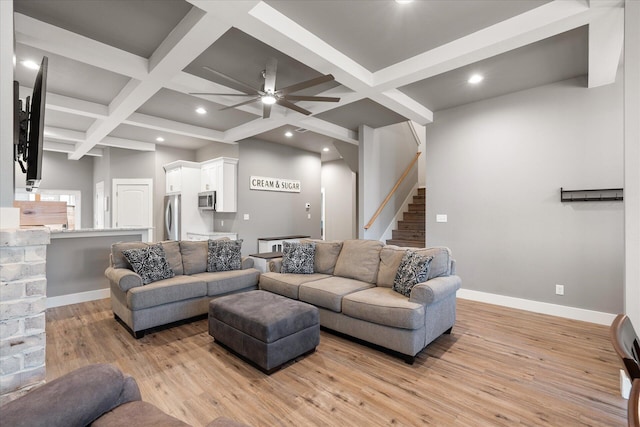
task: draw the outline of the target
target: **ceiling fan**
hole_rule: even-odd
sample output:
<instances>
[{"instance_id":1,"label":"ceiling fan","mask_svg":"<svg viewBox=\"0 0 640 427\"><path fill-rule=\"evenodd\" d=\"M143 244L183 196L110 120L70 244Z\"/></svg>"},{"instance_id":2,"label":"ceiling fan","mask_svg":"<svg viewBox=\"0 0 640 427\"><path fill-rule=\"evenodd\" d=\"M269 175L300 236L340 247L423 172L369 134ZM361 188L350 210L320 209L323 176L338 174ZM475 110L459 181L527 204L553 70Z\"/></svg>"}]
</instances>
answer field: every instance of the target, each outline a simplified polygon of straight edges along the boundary
<instances>
[{"instance_id":1,"label":"ceiling fan","mask_svg":"<svg viewBox=\"0 0 640 427\"><path fill-rule=\"evenodd\" d=\"M195 92L189 93L195 95L249 96L251 98L245 101L220 109L224 110L233 108L259 101L263 103L263 118L270 118L272 105L276 104L296 111L309 116L311 112L293 103L292 101L307 101L338 102L341 98L318 96L294 95L292 93L327 82L334 80L334 77L330 74L325 75L289 86L280 89L276 89L276 82L277 60L272 58L267 61L265 70L262 71L262 75L265 81L262 89L257 89L247 84L206 66L202 68L216 75L226 79L240 87L243 94L234 94L212 93Z\"/></svg>"}]
</instances>

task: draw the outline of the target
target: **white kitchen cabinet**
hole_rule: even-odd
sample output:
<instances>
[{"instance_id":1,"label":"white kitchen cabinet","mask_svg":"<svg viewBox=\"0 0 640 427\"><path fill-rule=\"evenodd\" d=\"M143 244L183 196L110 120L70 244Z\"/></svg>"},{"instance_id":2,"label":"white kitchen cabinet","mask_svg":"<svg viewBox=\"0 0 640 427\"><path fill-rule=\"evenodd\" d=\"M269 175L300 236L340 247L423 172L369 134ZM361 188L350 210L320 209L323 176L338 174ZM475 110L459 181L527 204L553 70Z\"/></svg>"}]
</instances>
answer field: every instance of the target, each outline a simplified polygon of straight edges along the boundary
<instances>
[{"instance_id":1,"label":"white kitchen cabinet","mask_svg":"<svg viewBox=\"0 0 640 427\"><path fill-rule=\"evenodd\" d=\"M216 212L237 212L237 168L238 160L233 158L222 157L200 163L200 191L216 191Z\"/></svg>"},{"instance_id":2,"label":"white kitchen cabinet","mask_svg":"<svg viewBox=\"0 0 640 427\"><path fill-rule=\"evenodd\" d=\"M165 170L166 194L171 194L180 193L184 190L193 191L197 192L199 184L200 172L200 166L198 163L185 161L175 161L162 166Z\"/></svg>"}]
</instances>

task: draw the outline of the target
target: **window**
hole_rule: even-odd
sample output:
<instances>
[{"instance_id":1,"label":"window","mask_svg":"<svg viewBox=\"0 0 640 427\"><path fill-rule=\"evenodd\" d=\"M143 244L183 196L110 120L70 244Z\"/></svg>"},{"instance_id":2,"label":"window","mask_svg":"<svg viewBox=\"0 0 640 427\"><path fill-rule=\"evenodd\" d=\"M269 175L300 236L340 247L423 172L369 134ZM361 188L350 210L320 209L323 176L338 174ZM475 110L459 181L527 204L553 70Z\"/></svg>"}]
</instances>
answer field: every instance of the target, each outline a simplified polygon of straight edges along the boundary
<instances>
[{"instance_id":1,"label":"window","mask_svg":"<svg viewBox=\"0 0 640 427\"><path fill-rule=\"evenodd\" d=\"M58 201L67 203L67 215L68 229L81 229L81 192L73 190L63 190L39 189L37 193L27 192L25 188L16 188L14 199L20 201Z\"/></svg>"}]
</instances>

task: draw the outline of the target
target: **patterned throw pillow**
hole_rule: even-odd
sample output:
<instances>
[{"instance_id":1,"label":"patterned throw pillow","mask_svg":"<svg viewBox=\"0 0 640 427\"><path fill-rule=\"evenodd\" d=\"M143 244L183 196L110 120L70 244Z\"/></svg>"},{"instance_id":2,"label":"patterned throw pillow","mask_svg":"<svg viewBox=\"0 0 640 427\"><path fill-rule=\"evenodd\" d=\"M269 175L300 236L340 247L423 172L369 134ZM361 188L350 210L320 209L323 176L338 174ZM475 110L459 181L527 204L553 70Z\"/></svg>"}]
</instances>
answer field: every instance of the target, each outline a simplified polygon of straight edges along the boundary
<instances>
[{"instance_id":1,"label":"patterned throw pillow","mask_svg":"<svg viewBox=\"0 0 640 427\"><path fill-rule=\"evenodd\" d=\"M174 277L175 275L168 262L166 256L164 249L160 243L141 248L125 250L122 253L137 274L141 276L144 285L160 280Z\"/></svg>"},{"instance_id":2,"label":"patterned throw pillow","mask_svg":"<svg viewBox=\"0 0 640 427\"><path fill-rule=\"evenodd\" d=\"M243 240L239 239L240 240L208 240L207 272L238 270L242 269L241 247Z\"/></svg>"},{"instance_id":3,"label":"patterned throw pillow","mask_svg":"<svg viewBox=\"0 0 640 427\"><path fill-rule=\"evenodd\" d=\"M283 255L281 273L312 274L314 273L314 261L316 244L312 242L307 243L283 242Z\"/></svg>"},{"instance_id":4,"label":"patterned throw pillow","mask_svg":"<svg viewBox=\"0 0 640 427\"><path fill-rule=\"evenodd\" d=\"M429 273L430 264L433 258L432 256L426 256L420 255L413 251L407 250L405 253L399 266L395 277L392 289L397 292L405 296L409 297L412 289L416 284L426 281Z\"/></svg>"}]
</instances>

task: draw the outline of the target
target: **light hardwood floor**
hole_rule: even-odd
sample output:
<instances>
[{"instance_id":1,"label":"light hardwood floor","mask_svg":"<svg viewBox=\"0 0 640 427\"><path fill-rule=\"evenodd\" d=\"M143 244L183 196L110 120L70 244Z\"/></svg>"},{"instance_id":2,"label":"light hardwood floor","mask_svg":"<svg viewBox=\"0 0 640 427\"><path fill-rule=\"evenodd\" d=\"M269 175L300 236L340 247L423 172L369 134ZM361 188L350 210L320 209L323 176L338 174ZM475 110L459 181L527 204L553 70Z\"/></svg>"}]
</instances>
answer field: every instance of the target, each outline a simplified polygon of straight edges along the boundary
<instances>
[{"instance_id":1,"label":"light hardwood floor","mask_svg":"<svg viewBox=\"0 0 640 427\"><path fill-rule=\"evenodd\" d=\"M97 362L113 363L136 378L144 398L168 413L196 426L204 425L217 416L223 415L256 426L384 426L388 425L481 426L626 426L626 401L620 397L618 387L620 366L610 344L607 327L458 299L458 319L451 335L442 336L420 353L413 366L397 358L322 330L318 350L268 377L215 344L207 331L207 320L202 320L150 333L137 341L114 319L107 299L47 310L47 379L51 380L78 367Z\"/></svg>"}]
</instances>

